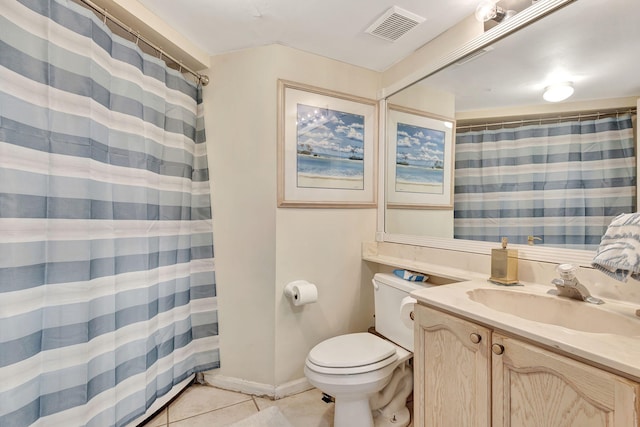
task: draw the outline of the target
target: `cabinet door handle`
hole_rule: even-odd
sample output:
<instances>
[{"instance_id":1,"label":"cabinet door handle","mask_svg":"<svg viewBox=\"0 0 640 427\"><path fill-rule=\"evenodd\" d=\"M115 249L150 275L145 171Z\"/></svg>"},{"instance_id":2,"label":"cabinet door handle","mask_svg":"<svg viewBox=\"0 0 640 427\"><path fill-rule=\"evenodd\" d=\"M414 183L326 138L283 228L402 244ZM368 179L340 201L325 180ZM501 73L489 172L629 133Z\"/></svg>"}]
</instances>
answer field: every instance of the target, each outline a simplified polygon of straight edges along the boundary
<instances>
[{"instance_id":1,"label":"cabinet door handle","mask_svg":"<svg viewBox=\"0 0 640 427\"><path fill-rule=\"evenodd\" d=\"M480 343L482 338L480 334L476 333L471 333L469 337L471 342L475 344Z\"/></svg>"},{"instance_id":2,"label":"cabinet door handle","mask_svg":"<svg viewBox=\"0 0 640 427\"><path fill-rule=\"evenodd\" d=\"M504 353L504 346L500 344L494 343L492 346L492 352L497 355L500 355Z\"/></svg>"}]
</instances>

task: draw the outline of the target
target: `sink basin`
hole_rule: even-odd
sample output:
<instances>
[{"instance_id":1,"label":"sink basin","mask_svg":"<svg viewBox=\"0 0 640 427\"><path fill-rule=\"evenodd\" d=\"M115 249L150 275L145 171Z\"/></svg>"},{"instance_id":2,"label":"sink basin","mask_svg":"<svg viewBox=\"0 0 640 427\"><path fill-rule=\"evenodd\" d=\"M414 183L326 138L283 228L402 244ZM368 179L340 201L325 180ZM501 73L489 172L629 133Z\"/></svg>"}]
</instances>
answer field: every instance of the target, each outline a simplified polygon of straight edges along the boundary
<instances>
[{"instance_id":1,"label":"sink basin","mask_svg":"<svg viewBox=\"0 0 640 427\"><path fill-rule=\"evenodd\" d=\"M527 320L559 326L577 331L592 333L612 334L632 337L640 335L640 318L636 317L630 308L628 314L615 312L604 306L597 306L587 303L558 296L497 289L479 288L467 292L470 299L494 310L516 316Z\"/></svg>"}]
</instances>

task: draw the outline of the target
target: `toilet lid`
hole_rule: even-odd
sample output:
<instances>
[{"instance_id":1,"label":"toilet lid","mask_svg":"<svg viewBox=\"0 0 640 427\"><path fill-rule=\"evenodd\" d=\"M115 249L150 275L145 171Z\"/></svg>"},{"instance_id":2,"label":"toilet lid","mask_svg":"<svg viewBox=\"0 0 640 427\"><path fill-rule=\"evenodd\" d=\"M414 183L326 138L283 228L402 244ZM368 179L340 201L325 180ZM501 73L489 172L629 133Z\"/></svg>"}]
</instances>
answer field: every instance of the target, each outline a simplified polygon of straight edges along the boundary
<instances>
[{"instance_id":1,"label":"toilet lid","mask_svg":"<svg viewBox=\"0 0 640 427\"><path fill-rule=\"evenodd\" d=\"M337 368L346 368L369 365L376 363L388 358L396 353L396 347L391 343L370 333L355 333L334 337L324 341L315 346L310 352L308 356L309 361L318 366Z\"/></svg>"}]
</instances>

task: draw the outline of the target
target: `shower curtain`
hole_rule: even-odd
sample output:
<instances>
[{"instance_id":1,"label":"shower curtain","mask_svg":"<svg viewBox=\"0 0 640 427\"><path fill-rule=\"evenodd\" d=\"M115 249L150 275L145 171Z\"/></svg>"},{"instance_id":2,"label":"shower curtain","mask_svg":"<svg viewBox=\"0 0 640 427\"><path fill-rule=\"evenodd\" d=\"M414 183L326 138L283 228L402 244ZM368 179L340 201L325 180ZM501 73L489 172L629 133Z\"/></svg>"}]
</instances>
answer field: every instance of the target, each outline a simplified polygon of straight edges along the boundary
<instances>
[{"instance_id":1,"label":"shower curtain","mask_svg":"<svg viewBox=\"0 0 640 427\"><path fill-rule=\"evenodd\" d=\"M458 132L456 138L454 238L499 242L504 235L513 243L528 244L528 236L541 237L533 242L575 249L596 249L612 218L619 214L636 211L636 168L632 116L625 114L615 117L547 124L526 125L505 129Z\"/></svg>"},{"instance_id":2,"label":"shower curtain","mask_svg":"<svg viewBox=\"0 0 640 427\"><path fill-rule=\"evenodd\" d=\"M156 399L199 372L219 366L216 295L208 172L200 88L159 60L142 53L135 44L113 35L94 14L69 0L7 0L2 2L0 24L0 426L123 426L142 415Z\"/></svg>"}]
</instances>

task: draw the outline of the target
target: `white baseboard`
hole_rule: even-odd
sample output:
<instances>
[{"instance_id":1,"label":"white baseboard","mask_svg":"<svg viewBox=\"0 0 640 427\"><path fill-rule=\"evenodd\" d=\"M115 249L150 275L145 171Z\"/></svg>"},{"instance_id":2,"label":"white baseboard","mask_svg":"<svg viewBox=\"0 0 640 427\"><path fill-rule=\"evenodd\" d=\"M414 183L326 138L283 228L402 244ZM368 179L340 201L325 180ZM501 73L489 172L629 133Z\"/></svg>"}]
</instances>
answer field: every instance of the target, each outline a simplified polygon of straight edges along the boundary
<instances>
[{"instance_id":1,"label":"white baseboard","mask_svg":"<svg viewBox=\"0 0 640 427\"><path fill-rule=\"evenodd\" d=\"M303 392L314 388L308 381L305 377L299 379L282 384L275 387L274 399L279 399L285 397Z\"/></svg>"},{"instance_id":2,"label":"white baseboard","mask_svg":"<svg viewBox=\"0 0 640 427\"><path fill-rule=\"evenodd\" d=\"M305 377L276 386L273 385L255 382L233 377L226 376L219 374L215 371L208 371L204 373L205 381L209 384L223 389L259 396L265 396L275 400L312 389L313 387Z\"/></svg>"}]
</instances>

